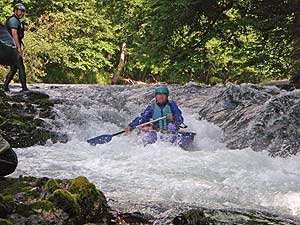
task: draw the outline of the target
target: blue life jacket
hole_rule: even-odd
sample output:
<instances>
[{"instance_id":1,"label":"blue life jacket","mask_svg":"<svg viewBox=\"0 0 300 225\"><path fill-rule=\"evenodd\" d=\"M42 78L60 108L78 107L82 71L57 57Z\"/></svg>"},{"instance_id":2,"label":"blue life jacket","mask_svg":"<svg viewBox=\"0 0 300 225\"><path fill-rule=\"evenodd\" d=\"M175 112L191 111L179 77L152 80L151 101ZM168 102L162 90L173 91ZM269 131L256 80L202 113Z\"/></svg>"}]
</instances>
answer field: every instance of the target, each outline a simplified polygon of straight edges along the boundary
<instances>
[{"instance_id":1,"label":"blue life jacket","mask_svg":"<svg viewBox=\"0 0 300 225\"><path fill-rule=\"evenodd\" d=\"M175 125L178 126L183 123L183 119L181 110L180 110L175 102L176 101L169 100L167 104L166 105L161 107L154 102L151 103L141 114L141 115L134 119L129 125L131 127L135 127L141 124L149 121L152 119L156 119L163 116L167 114L172 114L174 117L174 121L171 122ZM155 122L153 125L154 130L155 129L166 129L168 125L167 123L167 119L166 119L159 122Z\"/></svg>"},{"instance_id":2,"label":"blue life jacket","mask_svg":"<svg viewBox=\"0 0 300 225\"><path fill-rule=\"evenodd\" d=\"M173 114L170 104L170 102L168 102L164 107L160 107L157 103L153 103L153 112L152 119L154 120L161 117L166 116L168 114L174 115ZM153 128L155 129L159 128L160 129L166 130L168 126L168 122L166 118L155 123L153 123Z\"/></svg>"}]
</instances>

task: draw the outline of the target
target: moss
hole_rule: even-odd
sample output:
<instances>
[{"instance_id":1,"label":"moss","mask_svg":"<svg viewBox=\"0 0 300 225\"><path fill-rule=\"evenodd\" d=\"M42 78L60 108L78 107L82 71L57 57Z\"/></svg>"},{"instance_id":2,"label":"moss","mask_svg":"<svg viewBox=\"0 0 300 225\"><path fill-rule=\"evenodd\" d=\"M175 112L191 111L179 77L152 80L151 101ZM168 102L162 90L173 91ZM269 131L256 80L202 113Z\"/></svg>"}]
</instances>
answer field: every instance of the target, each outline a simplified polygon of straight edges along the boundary
<instances>
[{"instance_id":1,"label":"moss","mask_svg":"<svg viewBox=\"0 0 300 225\"><path fill-rule=\"evenodd\" d=\"M0 98L5 98L6 96L4 91L1 86L0 91Z\"/></svg>"},{"instance_id":2,"label":"moss","mask_svg":"<svg viewBox=\"0 0 300 225\"><path fill-rule=\"evenodd\" d=\"M96 223L87 223L83 225L106 225L103 223L99 224L101 223L94 224Z\"/></svg>"},{"instance_id":3,"label":"moss","mask_svg":"<svg viewBox=\"0 0 300 225\"><path fill-rule=\"evenodd\" d=\"M15 207L15 203L11 195L5 196L0 195L0 218L7 218L8 214L12 213L12 211L13 211Z\"/></svg>"},{"instance_id":4,"label":"moss","mask_svg":"<svg viewBox=\"0 0 300 225\"><path fill-rule=\"evenodd\" d=\"M19 120L13 119L9 120L7 120L1 124L0 125L1 126L5 126L3 127L8 126L24 126L22 127L28 126L32 126L30 125L25 123Z\"/></svg>"},{"instance_id":5,"label":"moss","mask_svg":"<svg viewBox=\"0 0 300 225\"><path fill-rule=\"evenodd\" d=\"M30 206L32 209L37 211L39 210L43 211L47 211L47 212L53 209L54 209L54 204L51 202L47 200L41 200L43 201L39 201L32 204Z\"/></svg>"},{"instance_id":6,"label":"moss","mask_svg":"<svg viewBox=\"0 0 300 225\"><path fill-rule=\"evenodd\" d=\"M25 193L24 195L29 198L32 199L38 198L40 195L40 190L37 188L33 188L31 189L26 192Z\"/></svg>"},{"instance_id":7,"label":"moss","mask_svg":"<svg viewBox=\"0 0 300 225\"><path fill-rule=\"evenodd\" d=\"M0 217L3 218L7 218L8 213L7 208L5 202L3 198L4 197L0 195Z\"/></svg>"},{"instance_id":8,"label":"moss","mask_svg":"<svg viewBox=\"0 0 300 225\"><path fill-rule=\"evenodd\" d=\"M85 177L79 177L73 180L60 180L45 178L23 177L17 178L19 179L7 177L6 179L0 181L0 218L15 218L14 215L18 215L18 217L31 218L38 218L42 221L47 218L58 216L58 219L66 222L65 224L84 224L90 222L97 222L97 224L101 224L108 220L109 216L107 202L102 192L98 191L94 185L90 183Z\"/></svg>"},{"instance_id":9,"label":"moss","mask_svg":"<svg viewBox=\"0 0 300 225\"><path fill-rule=\"evenodd\" d=\"M2 203L5 207L6 210L8 214L12 213L16 206L16 204L14 200L11 195L5 195L7 196L3 196L2 199Z\"/></svg>"},{"instance_id":10,"label":"moss","mask_svg":"<svg viewBox=\"0 0 300 225\"><path fill-rule=\"evenodd\" d=\"M31 103L46 107L49 106L54 106L54 104L53 103L48 100L50 99L39 99L35 100Z\"/></svg>"},{"instance_id":11,"label":"moss","mask_svg":"<svg viewBox=\"0 0 300 225\"><path fill-rule=\"evenodd\" d=\"M24 192L24 193L29 191L33 189L32 188L31 182L33 182L37 179L36 178L28 177L26 178L22 178L17 180L9 178L4 182L0 182L0 194L7 195L12 195L12 196L18 193Z\"/></svg>"},{"instance_id":12,"label":"moss","mask_svg":"<svg viewBox=\"0 0 300 225\"><path fill-rule=\"evenodd\" d=\"M8 220L4 219L1 219L0 217L0 225L13 225L13 223Z\"/></svg>"},{"instance_id":13,"label":"moss","mask_svg":"<svg viewBox=\"0 0 300 225\"><path fill-rule=\"evenodd\" d=\"M25 93L17 94L12 95L14 96L5 96L5 93L2 98L0 92L0 128L2 132L3 137L10 143L13 148L28 147L37 144L45 144L48 139L51 138L50 131L47 131L43 128L45 123L34 119L38 116L39 117L47 118L51 116L51 106L53 106L53 103L49 101L49 96L45 94L36 92Z\"/></svg>"},{"instance_id":14,"label":"moss","mask_svg":"<svg viewBox=\"0 0 300 225\"><path fill-rule=\"evenodd\" d=\"M48 200L54 203L55 206L61 209L65 212L69 214L71 216L76 216L79 214L80 210L80 208L75 195L72 194L66 190L62 189L56 189L50 196Z\"/></svg>"},{"instance_id":15,"label":"moss","mask_svg":"<svg viewBox=\"0 0 300 225\"><path fill-rule=\"evenodd\" d=\"M41 177L43 178L39 178L35 180L36 186L42 188L40 187L44 187L48 181L50 179L46 177Z\"/></svg>"},{"instance_id":16,"label":"moss","mask_svg":"<svg viewBox=\"0 0 300 225\"><path fill-rule=\"evenodd\" d=\"M82 209L82 213L85 215L89 214L95 207L96 203L98 206L98 210L102 212L106 211L108 207L106 199L104 195L101 191L97 190L94 184L90 183L87 178L81 176L74 179L69 182L69 191L74 194L78 194L78 201Z\"/></svg>"},{"instance_id":17,"label":"moss","mask_svg":"<svg viewBox=\"0 0 300 225\"><path fill-rule=\"evenodd\" d=\"M45 184L46 188L49 192L51 195L55 190L60 189L63 187L56 181L58 180L50 179L49 179L46 184L46 186Z\"/></svg>"},{"instance_id":18,"label":"moss","mask_svg":"<svg viewBox=\"0 0 300 225\"><path fill-rule=\"evenodd\" d=\"M204 224L208 224L208 222L209 222L205 216L204 212L202 210L196 209L194 210L192 210L185 212L174 218L173 223L175 225L183 225L187 224L191 225Z\"/></svg>"},{"instance_id":19,"label":"moss","mask_svg":"<svg viewBox=\"0 0 300 225\"><path fill-rule=\"evenodd\" d=\"M29 205L21 203L19 204L17 204L15 212L20 215L25 217L29 217L30 216L36 214L36 212L32 210L32 209Z\"/></svg>"}]
</instances>

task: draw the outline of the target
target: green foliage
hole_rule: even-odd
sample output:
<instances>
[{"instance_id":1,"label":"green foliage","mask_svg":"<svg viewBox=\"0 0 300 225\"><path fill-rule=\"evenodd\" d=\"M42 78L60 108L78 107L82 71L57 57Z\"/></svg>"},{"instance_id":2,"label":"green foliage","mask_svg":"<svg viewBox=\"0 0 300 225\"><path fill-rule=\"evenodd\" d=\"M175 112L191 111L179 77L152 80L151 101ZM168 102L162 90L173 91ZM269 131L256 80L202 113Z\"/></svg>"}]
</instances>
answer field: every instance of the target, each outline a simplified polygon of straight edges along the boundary
<instances>
[{"instance_id":1,"label":"green foliage","mask_svg":"<svg viewBox=\"0 0 300 225\"><path fill-rule=\"evenodd\" d=\"M165 81L173 83L182 83L192 80L206 83L233 82L260 82L275 79L283 79L300 73L300 2L293 0L282 1L260 0L203 0L199 1L191 0L125 0L121 1L115 0L106 1L90 0L47 0L43 1L35 0L23 0L29 10L24 20L28 23L25 38L25 61L30 81L53 83L97 83L110 84L110 76L115 70L119 62L120 54L120 47L125 41L127 46L125 65L122 72L122 77L146 81ZM14 1L10 0L0 1L0 18L2 22L11 12ZM0 73L4 73L1 68Z\"/></svg>"}]
</instances>

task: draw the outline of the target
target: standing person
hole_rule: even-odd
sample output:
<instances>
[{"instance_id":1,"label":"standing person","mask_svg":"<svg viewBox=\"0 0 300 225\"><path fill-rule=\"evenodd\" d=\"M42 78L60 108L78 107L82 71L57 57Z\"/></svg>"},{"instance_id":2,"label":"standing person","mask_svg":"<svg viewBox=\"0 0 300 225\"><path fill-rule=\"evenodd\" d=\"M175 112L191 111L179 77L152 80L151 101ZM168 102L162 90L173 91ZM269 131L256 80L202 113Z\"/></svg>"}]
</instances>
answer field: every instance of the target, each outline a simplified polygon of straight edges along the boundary
<instances>
[{"instance_id":1,"label":"standing person","mask_svg":"<svg viewBox=\"0 0 300 225\"><path fill-rule=\"evenodd\" d=\"M18 162L17 156L10 146L10 145L0 134L0 178L10 174L14 172L17 166Z\"/></svg>"},{"instance_id":2,"label":"standing person","mask_svg":"<svg viewBox=\"0 0 300 225\"><path fill-rule=\"evenodd\" d=\"M19 3L15 5L14 10L14 14L7 19L5 23L6 28L14 40L19 53L20 57L16 64L11 66L10 70L7 75L4 84L4 89L5 91L9 91L9 84L18 70L19 70L19 76L22 86L22 90L24 91L28 91L28 89L26 83L26 76L25 69L23 61L22 44L23 44L22 40L24 36L24 27L23 23L21 23L20 19L24 17L26 10L25 6L21 3Z\"/></svg>"}]
</instances>

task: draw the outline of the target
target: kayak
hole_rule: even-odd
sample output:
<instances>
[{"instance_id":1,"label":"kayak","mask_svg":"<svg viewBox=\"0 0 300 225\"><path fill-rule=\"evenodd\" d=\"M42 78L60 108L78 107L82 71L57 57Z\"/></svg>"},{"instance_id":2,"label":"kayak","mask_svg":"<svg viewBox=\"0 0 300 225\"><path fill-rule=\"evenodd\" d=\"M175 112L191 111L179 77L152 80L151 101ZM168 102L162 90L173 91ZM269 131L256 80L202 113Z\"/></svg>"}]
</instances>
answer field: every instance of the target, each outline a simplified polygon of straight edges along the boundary
<instances>
[{"instance_id":1,"label":"kayak","mask_svg":"<svg viewBox=\"0 0 300 225\"><path fill-rule=\"evenodd\" d=\"M195 134L197 133L189 132L178 131L174 132L159 132L152 130L150 131L141 131L139 135L141 136L144 145L152 144L154 143L159 139L165 142L168 142L172 144L180 146L182 149L186 150L190 150L192 147L194 139Z\"/></svg>"},{"instance_id":2,"label":"kayak","mask_svg":"<svg viewBox=\"0 0 300 225\"><path fill-rule=\"evenodd\" d=\"M15 65L20 56L18 52L17 48L13 39L5 27L0 25L0 64L5 65Z\"/></svg>"}]
</instances>

